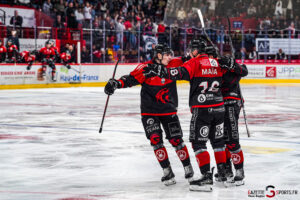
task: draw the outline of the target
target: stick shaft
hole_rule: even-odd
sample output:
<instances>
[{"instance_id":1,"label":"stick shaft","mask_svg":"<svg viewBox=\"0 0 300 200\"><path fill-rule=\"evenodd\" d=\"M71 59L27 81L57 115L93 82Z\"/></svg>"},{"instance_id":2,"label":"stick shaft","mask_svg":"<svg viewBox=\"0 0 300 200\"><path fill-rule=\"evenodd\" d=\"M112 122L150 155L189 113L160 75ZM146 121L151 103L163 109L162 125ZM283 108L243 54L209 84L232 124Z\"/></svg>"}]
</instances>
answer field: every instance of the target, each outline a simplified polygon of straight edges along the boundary
<instances>
[{"instance_id":1,"label":"stick shaft","mask_svg":"<svg viewBox=\"0 0 300 200\"><path fill-rule=\"evenodd\" d=\"M103 129L104 120L105 118L106 112L108 105L110 97L110 95L107 95L106 103L105 106L103 115L100 128L99 131L99 133L101 133ZM113 80L115 77L116 71L119 61L120 60L117 60L114 70L112 78Z\"/></svg>"},{"instance_id":2,"label":"stick shaft","mask_svg":"<svg viewBox=\"0 0 300 200\"><path fill-rule=\"evenodd\" d=\"M250 137L250 132L248 126L246 115L245 107L244 105L244 101L241 89L240 84L238 86L241 97L241 101L243 113L245 124L246 128L247 136ZM231 25L229 17L227 17L228 25L229 34L228 32L229 39L231 50L232 56L235 61L235 49L234 49L231 37Z\"/></svg>"}]
</instances>

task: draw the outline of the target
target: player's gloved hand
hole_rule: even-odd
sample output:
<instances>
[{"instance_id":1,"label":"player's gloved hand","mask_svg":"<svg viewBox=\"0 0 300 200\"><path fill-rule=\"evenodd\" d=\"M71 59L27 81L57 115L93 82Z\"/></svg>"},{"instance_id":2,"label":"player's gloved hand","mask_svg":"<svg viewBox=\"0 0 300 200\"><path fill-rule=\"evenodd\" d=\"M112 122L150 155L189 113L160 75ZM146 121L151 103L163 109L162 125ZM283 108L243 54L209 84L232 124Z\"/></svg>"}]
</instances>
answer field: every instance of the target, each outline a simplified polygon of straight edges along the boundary
<instances>
[{"instance_id":1,"label":"player's gloved hand","mask_svg":"<svg viewBox=\"0 0 300 200\"><path fill-rule=\"evenodd\" d=\"M161 64L147 64L147 67L144 67L143 72L144 76L148 78L154 77L157 76L161 78L163 78L167 77L167 68L163 67L165 66Z\"/></svg>"},{"instance_id":2,"label":"player's gloved hand","mask_svg":"<svg viewBox=\"0 0 300 200\"><path fill-rule=\"evenodd\" d=\"M31 65L28 65L26 69L29 70L31 69Z\"/></svg>"},{"instance_id":3,"label":"player's gloved hand","mask_svg":"<svg viewBox=\"0 0 300 200\"><path fill-rule=\"evenodd\" d=\"M106 85L104 89L104 92L108 95L112 95L117 88L121 88L121 83L115 79L109 79L109 80Z\"/></svg>"},{"instance_id":4,"label":"player's gloved hand","mask_svg":"<svg viewBox=\"0 0 300 200\"><path fill-rule=\"evenodd\" d=\"M235 62L233 58L230 56L222 56L218 61L221 67L223 68L227 68L228 70L232 70L234 67Z\"/></svg>"},{"instance_id":5,"label":"player's gloved hand","mask_svg":"<svg viewBox=\"0 0 300 200\"><path fill-rule=\"evenodd\" d=\"M183 63L191 59L191 56L190 55L186 55L181 57Z\"/></svg>"},{"instance_id":6,"label":"player's gloved hand","mask_svg":"<svg viewBox=\"0 0 300 200\"><path fill-rule=\"evenodd\" d=\"M68 64L66 65L67 69L71 69L71 66Z\"/></svg>"}]
</instances>

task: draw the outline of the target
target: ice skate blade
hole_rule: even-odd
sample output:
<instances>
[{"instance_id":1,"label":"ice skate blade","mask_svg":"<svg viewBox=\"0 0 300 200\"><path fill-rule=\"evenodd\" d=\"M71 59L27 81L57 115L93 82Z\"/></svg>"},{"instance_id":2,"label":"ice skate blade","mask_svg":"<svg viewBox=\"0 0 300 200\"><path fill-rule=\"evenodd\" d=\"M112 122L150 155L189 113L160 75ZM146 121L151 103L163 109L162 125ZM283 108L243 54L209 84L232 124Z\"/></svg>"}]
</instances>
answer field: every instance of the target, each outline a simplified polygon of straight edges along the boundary
<instances>
[{"instance_id":1,"label":"ice skate blade","mask_svg":"<svg viewBox=\"0 0 300 200\"><path fill-rule=\"evenodd\" d=\"M202 186L198 185L190 185L189 190L192 191L208 192L212 192L213 190L212 185L200 185Z\"/></svg>"},{"instance_id":2,"label":"ice skate blade","mask_svg":"<svg viewBox=\"0 0 300 200\"><path fill-rule=\"evenodd\" d=\"M224 182L224 186L227 187L234 187L244 185L244 180L238 181L237 181L231 180L233 181L228 181Z\"/></svg>"},{"instance_id":3,"label":"ice skate blade","mask_svg":"<svg viewBox=\"0 0 300 200\"><path fill-rule=\"evenodd\" d=\"M235 186L240 186L245 184L244 180L239 180L241 181L236 181L234 182Z\"/></svg>"},{"instance_id":4,"label":"ice skate blade","mask_svg":"<svg viewBox=\"0 0 300 200\"><path fill-rule=\"evenodd\" d=\"M164 181L163 182L165 186L168 186L176 184L176 182L174 178L172 178L172 179Z\"/></svg>"}]
</instances>

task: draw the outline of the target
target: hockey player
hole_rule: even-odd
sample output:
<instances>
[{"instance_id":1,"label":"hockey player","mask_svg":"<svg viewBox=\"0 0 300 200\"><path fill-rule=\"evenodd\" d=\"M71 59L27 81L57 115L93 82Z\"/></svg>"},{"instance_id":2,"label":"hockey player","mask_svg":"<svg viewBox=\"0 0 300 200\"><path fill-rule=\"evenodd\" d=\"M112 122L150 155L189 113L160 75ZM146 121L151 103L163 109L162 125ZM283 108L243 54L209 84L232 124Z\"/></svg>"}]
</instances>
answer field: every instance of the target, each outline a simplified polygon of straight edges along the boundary
<instances>
[{"instance_id":1,"label":"hockey player","mask_svg":"<svg viewBox=\"0 0 300 200\"><path fill-rule=\"evenodd\" d=\"M4 47L3 42L4 41L0 40L0 62L4 62L6 57L7 50L5 46Z\"/></svg>"},{"instance_id":2,"label":"hockey player","mask_svg":"<svg viewBox=\"0 0 300 200\"><path fill-rule=\"evenodd\" d=\"M47 41L50 43L51 47L55 53L55 59L54 59L56 63L60 62L60 57L61 57L59 49L55 46L55 44L54 40L51 39Z\"/></svg>"},{"instance_id":3,"label":"hockey player","mask_svg":"<svg viewBox=\"0 0 300 200\"><path fill-rule=\"evenodd\" d=\"M239 140L238 120L241 108L241 101L243 101L241 96L239 82L242 77L247 76L248 71L245 65L240 65L234 61L232 57L228 56L224 56L219 59L220 66L227 68L226 72L223 76L223 80L221 90L224 98L225 108L224 129L226 148L226 177L232 179L229 181L237 185L244 185L244 171L243 167L244 159L243 152L240 145ZM235 176L232 181L233 174L232 169L231 159L232 161L236 172ZM216 174L216 179L218 182L218 174Z\"/></svg>"},{"instance_id":4,"label":"hockey player","mask_svg":"<svg viewBox=\"0 0 300 200\"><path fill-rule=\"evenodd\" d=\"M20 53L19 60L18 62L21 63L28 63L28 65L26 69L29 70L30 70L33 63L36 59L36 51L28 52L30 51L23 51Z\"/></svg>"},{"instance_id":5,"label":"hockey player","mask_svg":"<svg viewBox=\"0 0 300 200\"><path fill-rule=\"evenodd\" d=\"M56 68L54 62L55 57L55 53L53 49L52 50L51 45L49 41L47 41L46 44L46 46L40 49L39 54L40 52L40 57L42 64L42 73L44 77L46 74L46 70L47 64L52 70L51 75L52 81L56 81Z\"/></svg>"},{"instance_id":6,"label":"hockey player","mask_svg":"<svg viewBox=\"0 0 300 200\"><path fill-rule=\"evenodd\" d=\"M12 43L14 42L10 39L8 39L7 44L7 57L6 62L9 63L15 63L17 61L18 55L19 54L17 46Z\"/></svg>"},{"instance_id":7,"label":"hockey player","mask_svg":"<svg viewBox=\"0 0 300 200\"><path fill-rule=\"evenodd\" d=\"M70 69L71 67L69 64L71 60L71 53L67 50L66 52L62 53L60 57L63 64L66 68Z\"/></svg>"},{"instance_id":8,"label":"hockey player","mask_svg":"<svg viewBox=\"0 0 300 200\"><path fill-rule=\"evenodd\" d=\"M213 148L219 176L221 181L226 181L225 172L225 168L226 158L224 137L223 130L224 115L225 111L224 104L221 92L219 88L221 84L224 71L220 67L217 60L209 58L205 53L206 41L200 38L199 40L193 40L190 45L191 51L190 55L195 57L186 62L180 67L170 68L166 68L162 66L149 66L144 69L144 75L148 77L159 76L159 77L174 80L187 80L191 83L189 102L192 113L192 117L190 127L190 138L202 176L199 180L190 181L190 190L205 191L212 191L213 177L213 170L210 169L210 156L207 150L206 144L209 139Z\"/></svg>"},{"instance_id":9,"label":"hockey player","mask_svg":"<svg viewBox=\"0 0 300 200\"><path fill-rule=\"evenodd\" d=\"M188 150L182 138L183 136L181 126L177 114L178 98L177 93L176 82L168 79L156 77L150 78L146 78L143 74L143 69L148 65L154 65L158 64L166 66L167 68L182 65L182 60L177 58L172 59L172 55L173 53L171 49L165 45L158 44L155 48L153 60L140 64L128 75L123 76L118 80L110 79L105 87L105 93L109 95L113 94L116 88L126 88L141 84L141 110L142 122L145 130L146 136L149 140L154 150L155 155L159 163L163 170L163 176L161 180L166 186L177 183L174 178L175 177L170 164L167 151L163 143L163 138L161 125L162 125L166 135L166 137L175 149L177 154L183 165L185 173L185 178L191 181L194 173L190 160Z\"/></svg>"}]
</instances>

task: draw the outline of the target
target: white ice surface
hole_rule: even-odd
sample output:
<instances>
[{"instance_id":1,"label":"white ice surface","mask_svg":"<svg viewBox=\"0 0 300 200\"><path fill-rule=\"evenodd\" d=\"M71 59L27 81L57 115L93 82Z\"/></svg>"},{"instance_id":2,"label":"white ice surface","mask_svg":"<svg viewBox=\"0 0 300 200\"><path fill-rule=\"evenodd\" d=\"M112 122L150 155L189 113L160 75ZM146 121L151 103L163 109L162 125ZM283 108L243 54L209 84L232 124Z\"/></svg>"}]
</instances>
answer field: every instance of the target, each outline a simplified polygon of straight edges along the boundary
<instances>
[{"instance_id":1,"label":"white ice surface","mask_svg":"<svg viewBox=\"0 0 300 200\"><path fill-rule=\"evenodd\" d=\"M249 199L255 199L248 196L248 190L265 190L266 186L271 185L275 186L276 190L300 190L300 95L300 85L286 86L243 85L243 93L246 100L246 110L252 137L247 139L242 114L240 120L240 131L241 143L245 156L245 186L226 188L219 185L214 185L214 192L208 193L190 192L186 181L181 163L170 144L166 140L165 143L176 178L177 184L166 188L160 181L162 171L145 136L140 118L139 97L140 87L118 90L110 99L109 105L102 134L98 133L106 98L102 88L84 88L17 90L0 90L0 200L84 200L129 199L138 200L169 199L174 200ZM188 85L180 85L178 89L180 98L179 115L184 133L184 139L188 147L196 176L201 176L195 160L194 154L188 141L190 114L188 106ZM299 195L276 195L273 199L300 199ZM215 165L211 149L211 163Z\"/></svg>"}]
</instances>

